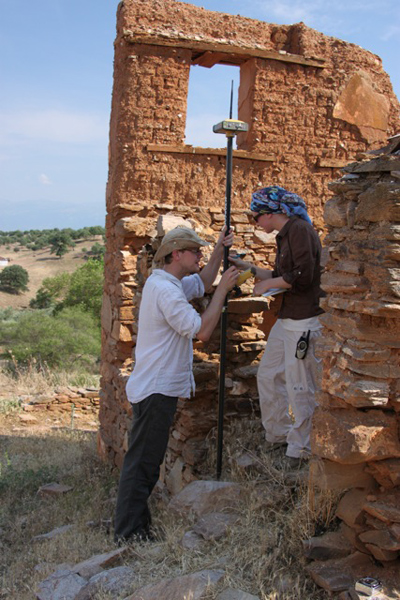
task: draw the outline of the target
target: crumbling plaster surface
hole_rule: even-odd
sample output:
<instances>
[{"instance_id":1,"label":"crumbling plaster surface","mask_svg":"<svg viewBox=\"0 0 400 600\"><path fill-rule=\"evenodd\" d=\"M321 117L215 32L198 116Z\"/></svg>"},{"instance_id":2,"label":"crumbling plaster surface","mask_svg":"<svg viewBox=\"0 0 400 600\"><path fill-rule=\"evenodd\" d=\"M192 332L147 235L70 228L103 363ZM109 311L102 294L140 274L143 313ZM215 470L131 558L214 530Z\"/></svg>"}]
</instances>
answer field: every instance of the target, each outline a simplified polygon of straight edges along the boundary
<instances>
[{"instance_id":1,"label":"crumbling plaster surface","mask_svg":"<svg viewBox=\"0 0 400 600\"><path fill-rule=\"evenodd\" d=\"M240 151L234 155L232 204L238 246L247 249L250 260L267 265L273 261L273 242L266 244L255 230L246 211L252 191L260 186L275 182L302 195L307 202L313 221L322 234L324 204L330 196L328 184L335 176L337 169L372 147L377 147L399 128L399 103L378 57L359 47L324 35L303 25L281 26L213 12L170 0L124 0L118 9L110 138L109 178L107 188L107 245L103 312L102 395L99 449L112 463L120 466L126 444L130 418L130 408L125 398L124 385L131 368L141 289L148 272L148 262L162 229L156 231L159 217L181 215L200 233L213 241L222 225L225 190L225 150L217 151L184 146L189 70L214 61L237 64L242 70L239 98L239 118L244 116L250 127L249 133L238 137ZM249 394L252 403L256 396L253 366L262 350L260 313L253 315L250 308L247 314L231 316L232 352L227 370L236 378L235 370L248 367L246 385L232 388L243 392L236 397L234 415L241 411L237 400ZM355 76L368 82L370 94L386 108L383 121L372 120L346 100ZM209 412L203 423L209 427L215 422L216 388L214 374L209 386L190 403L191 422L195 422L194 414L206 405ZM198 365L219 362L214 340L210 346L196 348L195 359ZM175 455L189 445L190 435L178 428L181 437L173 442ZM340 104L340 118L333 116Z\"/></svg>"},{"instance_id":2,"label":"crumbling plaster surface","mask_svg":"<svg viewBox=\"0 0 400 600\"><path fill-rule=\"evenodd\" d=\"M111 124L111 164L107 198L109 210L116 205L116 193L132 201L138 198L149 206L155 199L154 191L165 202L210 206L220 203L224 192L224 158L204 155L196 157L148 151L147 145L183 145L185 135L186 103L189 75L192 62L207 47L214 47L219 57L224 49L233 53L220 59L241 62L243 71L240 105L250 126L249 134L238 136L239 148L252 153L273 155L272 162L236 161L233 206L246 207L251 189L268 180L283 184L305 196L322 226L322 208L327 195L327 183L332 177L332 168L344 165L372 141L378 145L394 132L398 120L399 104L393 93L389 78L383 69L379 58L355 45L325 36L301 23L293 26L278 26L249 19L216 13L170 0L165 2L139 1L125 1L119 7L115 62L115 78ZM388 108L384 117L388 130L358 120L353 107L348 107L348 88L355 73L369 80L370 94L386 98ZM247 55L246 51L270 50L287 59L293 56L310 59L319 57L323 69ZM341 118L332 117L335 109Z\"/></svg>"},{"instance_id":3,"label":"crumbling plaster surface","mask_svg":"<svg viewBox=\"0 0 400 600\"><path fill-rule=\"evenodd\" d=\"M336 103L333 112L334 117L356 125L363 136L372 141L382 139L382 134L385 134L388 128L388 120L390 112L390 103L386 96L377 92L374 88L367 74L360 72L351 76Z\"/></svg>"}]
</instances>

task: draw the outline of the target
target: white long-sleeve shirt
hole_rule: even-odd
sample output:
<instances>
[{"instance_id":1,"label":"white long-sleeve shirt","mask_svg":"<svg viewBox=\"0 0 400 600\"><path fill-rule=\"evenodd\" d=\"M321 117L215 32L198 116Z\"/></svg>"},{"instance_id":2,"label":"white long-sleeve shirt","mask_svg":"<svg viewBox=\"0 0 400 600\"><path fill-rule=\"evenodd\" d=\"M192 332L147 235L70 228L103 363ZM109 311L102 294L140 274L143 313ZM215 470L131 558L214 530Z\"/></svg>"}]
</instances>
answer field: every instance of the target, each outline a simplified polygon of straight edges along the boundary
<instances>
[{"instance_id":1,"label":"white long-sleeve shirt","mask_svg":"<svg viewBox=\"0 0 400 600\"><path fill-rule=\"evenodd\" d=\"M160 393L168 396L188 398L195 387L192 369L193 363L193 351L192 340L201 327L201 317L189 303L190 300L204 295L204 285L198 274L190 275L180 280L161 269L156 269L145 283L139 312L138 333L135 365L126 387L128 400L132 403L137 403L154 393Z\"/></svg>"}]
</instances>

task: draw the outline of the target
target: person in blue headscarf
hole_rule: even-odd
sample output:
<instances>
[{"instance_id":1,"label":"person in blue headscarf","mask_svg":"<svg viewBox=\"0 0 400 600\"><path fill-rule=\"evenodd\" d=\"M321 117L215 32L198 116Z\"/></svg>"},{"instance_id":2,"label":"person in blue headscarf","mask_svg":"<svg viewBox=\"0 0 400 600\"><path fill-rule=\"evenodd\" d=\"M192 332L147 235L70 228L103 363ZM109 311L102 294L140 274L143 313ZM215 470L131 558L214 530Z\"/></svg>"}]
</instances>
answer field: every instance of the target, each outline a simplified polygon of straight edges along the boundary
<instances>
[{"instance_id":1,"label":"person in blue headscarf","mask_svg":"<svg viewBox=\"0 0 400 600\"><path fill-rule=\"evenodd\" d=\"M253 192L250 208L255 223L267 233L277 232L276 238L277 248L275 264L273 270L256 267L242 260L230 259L239 269L254 268L258 280L254 287L254 295L281 293L282 302L277 321L270 331L266 348L258 369L257 379L262 421L268 448L273 448L286 445L287 464L295 468L309 458L311 452L310 443L311 420L315 405L315 394L319 361L314 353L315 341L321 334L321 326L318 317L323 311L319 305L319 299L323 295L320 287L321 261L321 245L319 237L310 220L305 202L300 196L274 184ZM290 406L294 420L289 414Z\"/></svg>"},{"instance_id":2,"label":"person in blue headscarf","mask_svg":"<svg viewBox=\"0 0 400 600\"><path fill-rule=\"evenodd\" d=\"M253 193L250 208L254 215L258 218L263 214L283 214L288 217L297 216L302 219L311 224L311 221L308 215L306 205L303 199L297 194L290 192L279 186L269 186Z\"/></svg>"}]
</instances>

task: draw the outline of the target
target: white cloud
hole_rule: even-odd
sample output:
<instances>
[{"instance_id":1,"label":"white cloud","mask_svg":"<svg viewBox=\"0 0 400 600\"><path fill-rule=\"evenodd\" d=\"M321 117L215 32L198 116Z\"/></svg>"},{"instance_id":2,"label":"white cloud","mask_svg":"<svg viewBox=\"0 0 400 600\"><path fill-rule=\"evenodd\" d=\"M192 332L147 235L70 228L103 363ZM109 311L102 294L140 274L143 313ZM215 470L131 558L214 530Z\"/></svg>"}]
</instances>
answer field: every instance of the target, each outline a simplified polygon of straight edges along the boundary
<instances>
[{"instance_id":1,"label":"white cloud","mask_svg":"<svg viewBox=\"0 0 400 600\"><path fill-rule=\"evenodd\" d=\"M73 112L55 109L43 109L45 110L28 111L0 114L0 127L3 132L3 141L17 143L34 141L47 141L61 143L86 144L100 141L103 142L107 140L108 132L108 116L98 114Z\"/></svg>"},{"instance_id":2,"label":"white cloud","mask_svg":"<svg viewBox=\"0 0 400 600\"><path fill-rule=\"evenodd\" d=\"M41 174L39 177L39 181L44 185L52 185L52 182L46 174Z\"/></svg>"}]
</instances>

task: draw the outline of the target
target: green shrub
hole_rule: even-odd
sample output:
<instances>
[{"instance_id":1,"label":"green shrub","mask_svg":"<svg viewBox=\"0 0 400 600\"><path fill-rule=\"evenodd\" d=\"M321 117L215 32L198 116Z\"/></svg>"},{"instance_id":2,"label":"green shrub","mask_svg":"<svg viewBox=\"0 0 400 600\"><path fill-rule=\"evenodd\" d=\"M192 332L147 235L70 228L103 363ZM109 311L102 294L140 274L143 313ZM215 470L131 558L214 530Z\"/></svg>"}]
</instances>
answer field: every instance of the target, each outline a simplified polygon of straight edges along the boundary
<instances>
[{"instance_id":1,"label":"green shrub","mask_svg":"<svg viewBox=\"0 0 400 600\"><path fill-rule=\"evenodd\" d=\"M66 272L58 274L54 277L47 278L43 280L42 285L37 292L35 298L31 300L30 305L31 308L40 309L49 308L55 305L57 301L62 301L68 292L71 280L71 274Z\"/></svg>"},{"instance_id":2,"label":"green shrub","mask_svg":"<svg viewBox=\"0 0 400 600\"><path fill-rule=\"evenodd\" d=\"M93 364L100 356L100 327L92 315L78 307L70 307L62 310L53 316L48 314L44 311L25 312L17 322L0 323L0 332L5 350L5 357L12 355L14 362L20 365L26 365L35 361L38 368L51 367L61 367L65 369Z\"/></svg>"},{"instance_id":3,"label":"green shrub","mask_svg":"<svg viewBox=\"0 0 400 600\"><path fill-rule=\"evenodd\" d=\"M63 301L59 308L78 306L92 314L100 325L100 316L102 301L104 274L104 268L103 261L97 260L90 260L77 269L71 276L69 288Z\"/></svg>"},{"instance_id":4,"label":"green shrub","mask_svg":"<svg viewBox=\"0 0 400 600\"><path fill-rule=\"evenodd\" d=\"M39 309L45 309L49 308L54 304L53 299L50 293L42 287L37 291L35 298L31 299L29 304L30 308Z\"/></svg>"},{"instance_id":5,"label":"green shrub","mask_svg":"<svg viewBox=\"0 0 400 600\"><path fill-rule=\"evenodd\" d=\"M103 261L91 259L80 267L72 274L62 273L52 278L46 278L43 282L35 297L31 302L31 308L45 308L54 307L55 313L60 313L67 307L79 307L84 311L91 313L96 320L99 326L103 292L104 268Z\"/></svg>"},{"instance_id":6,"label":"green shrub","mask_svg":"<svg viewBox=\"0 0 400 600\"><path fill-rule=\"evenodd\" d=\"M65 297L68 292L69 287L71 282L71 273L63 272L53 277L44 279L42 283L43 288L48 291L51 296L54 300L61 300Z\"/></svg>"},{"instance_id":7,"label":"green shrub","mask_svg":"<svg viewBox=\"0 0 400 600\"><path fill-rule=\"evenodd\" d=\"M4 321L13 321L15 322L21 316L22 312L19 310L14 309L11 307L7 307L5 308L0 308L0 323Z\"/></svg>"},{"instance_id":8,"label":"green shrub","mask_svg":"<svg viewBox=\"0 0 400 600\"><path fill-rule=\"evenodd\" d=\"M104 227L100 226L93 226L87 228L89 232L92 236L98 235L102 235L106 232L105 231Z\"/></svg>"},{"instance_id":9,"label":"green shrub","mask_svg":"<svg viewBox=\"0 0 400 600\"><path fill-rule=\"evenodd\" d=\"M32 242L31 247L31 248L33 251L37 251L42 249L44 248L46 244L44 242L36 241L37 242Z\"/></svg>"},{"instance_id":10,"label":"green shrub","mask_svg":"<svg viewBox=\"0 0 400 600\"><path fill-rule=\"evenodd\" d=\"M97 242L93 244L91 248L89 253L91 258L95 260L101 260L104 258L105 250L105 246L100 244Z\"/></svg>"},{"instance_id":11,"label":"green shrub","mask_svg":"<svg viewBox=\"0 0 400 600\"><path fill-rule=\"evenodd\" d=\"M4 268L0 273L0 287L5 291L12 293L17 294L28 289L27 284L29 281L29 277L28 273L24 268L19 265L12 265Z\"/></svg>"},{"instance_id":12,"label":"green shrub","mask_svg":"<svg viewBox=\"0 0 400 600\"><path fill-rule=\"evenodd\" d=\"M50 245L50 253L55 254L60 258L68 252L69 248L74 248L75 244L68 230L64 230L66 231L58 232L49 237L48 241Z\"/></svg>"}]
</instances>

